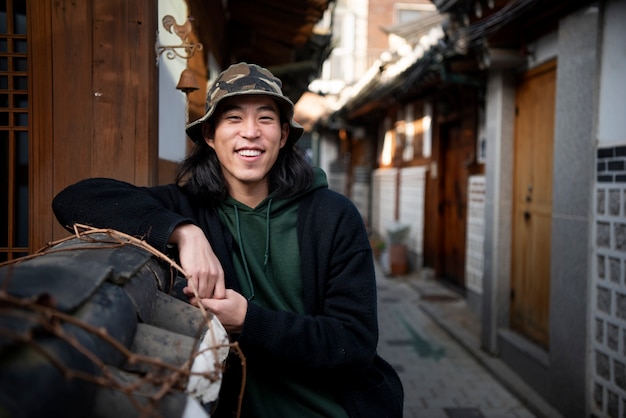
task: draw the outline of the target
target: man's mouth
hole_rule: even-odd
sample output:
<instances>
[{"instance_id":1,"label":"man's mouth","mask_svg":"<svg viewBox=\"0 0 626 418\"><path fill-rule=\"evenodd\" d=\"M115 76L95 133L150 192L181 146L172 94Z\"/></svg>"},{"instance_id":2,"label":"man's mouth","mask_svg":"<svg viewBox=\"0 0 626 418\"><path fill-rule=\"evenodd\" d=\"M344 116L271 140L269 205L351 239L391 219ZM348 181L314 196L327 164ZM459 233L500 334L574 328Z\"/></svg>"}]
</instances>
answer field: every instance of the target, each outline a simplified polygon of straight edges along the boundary
<instances>
[{"instance_id":1,"label":"man's mouth","mask_svg":"<svg viewBox=\"0 0 626 418\"><path fill-rule=\"evenodd\" d=\"M237 153L242 156L247 157L254 157L258 156L262 154L262 151L260 150L245 149L241 150L238 150Z\"/></svg>"}]
</instances>

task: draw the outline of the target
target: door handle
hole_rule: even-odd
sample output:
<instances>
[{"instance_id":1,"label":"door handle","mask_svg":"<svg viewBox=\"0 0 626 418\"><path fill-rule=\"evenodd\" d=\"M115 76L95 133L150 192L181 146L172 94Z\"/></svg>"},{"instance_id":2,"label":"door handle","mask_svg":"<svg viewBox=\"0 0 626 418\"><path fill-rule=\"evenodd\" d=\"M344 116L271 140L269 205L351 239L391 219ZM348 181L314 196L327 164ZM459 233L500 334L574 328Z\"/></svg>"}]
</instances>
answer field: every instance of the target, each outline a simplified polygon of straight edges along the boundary
<instances>
[{"instance_id":1,"label":"door handle","mask_svg":"<svg viewBox=\"0 0 626 418\"><path fill-rule=\"evenodd\" d=\"M531 216L531 213L528 211L524 211L524 217L525 221L526 221L530 220Z\"/></svg>"}]
</instances>

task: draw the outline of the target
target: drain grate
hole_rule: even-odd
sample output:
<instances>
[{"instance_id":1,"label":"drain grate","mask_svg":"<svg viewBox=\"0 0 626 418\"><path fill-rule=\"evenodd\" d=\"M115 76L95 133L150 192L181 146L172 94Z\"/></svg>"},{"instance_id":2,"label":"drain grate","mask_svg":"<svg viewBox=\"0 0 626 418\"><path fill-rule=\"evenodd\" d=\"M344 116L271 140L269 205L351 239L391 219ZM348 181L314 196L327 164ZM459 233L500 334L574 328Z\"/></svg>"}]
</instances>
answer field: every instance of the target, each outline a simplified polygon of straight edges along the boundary
<instances>
[{"instance_id":1,"label":"drain grate","mask_svg":"<svg viewBox=\"0 0 626 418\"><path fill-rule=\"evenodd\" d=\"M413 345L413 341L408 339L406 340L398 339L394 339L392 340L387 340L386 343L387 345L392 346L411 346Z\"/></svg>"},{"instance_id":2,"label":"drain grate","mask_svg":"<svg viewBox=\"0 0 626 418\"><path fill-rule=\"evenodd\" d=\"M422 294L420 297L421 300L433 302L449 302L456 301L459 299L456 296L447 294Z\"/></svg>"},{"instance_id":3,"label":"drain grate","mask_svg":"<svg viewBox=\"0 0 626 418\"><path fill-rule=\"evenodd\" d=\"M475 408L444 408L444 411L449 418L484 418L483 414L481 413L479 409Z\"/></svg>"}]
</instances>

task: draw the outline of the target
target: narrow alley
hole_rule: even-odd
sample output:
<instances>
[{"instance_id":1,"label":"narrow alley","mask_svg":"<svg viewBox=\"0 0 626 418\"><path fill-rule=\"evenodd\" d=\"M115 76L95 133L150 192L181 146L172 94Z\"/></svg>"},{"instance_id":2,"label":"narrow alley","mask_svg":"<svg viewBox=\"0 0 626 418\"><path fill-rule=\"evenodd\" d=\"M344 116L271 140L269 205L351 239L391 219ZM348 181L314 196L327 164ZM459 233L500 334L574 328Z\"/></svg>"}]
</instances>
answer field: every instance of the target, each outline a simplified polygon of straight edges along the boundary
<instances>
[{"instance_id":1,"label":"narrow alley","mask_svg":"<svg viewBox=\"0 0 626 418\"><path fill-rule=\"evenodd\" d=\"M393 277L386 276L377 264L380 336L379 341L379 352L397 370L404 385L405 395L404 418L411 418L503 418L508 417L527 418L536 416L515 396L473 355L428 313L429 305L436 316L436 305L464 303L462 299L435 281L412 275Z\"/></svg>"}]
</instances>

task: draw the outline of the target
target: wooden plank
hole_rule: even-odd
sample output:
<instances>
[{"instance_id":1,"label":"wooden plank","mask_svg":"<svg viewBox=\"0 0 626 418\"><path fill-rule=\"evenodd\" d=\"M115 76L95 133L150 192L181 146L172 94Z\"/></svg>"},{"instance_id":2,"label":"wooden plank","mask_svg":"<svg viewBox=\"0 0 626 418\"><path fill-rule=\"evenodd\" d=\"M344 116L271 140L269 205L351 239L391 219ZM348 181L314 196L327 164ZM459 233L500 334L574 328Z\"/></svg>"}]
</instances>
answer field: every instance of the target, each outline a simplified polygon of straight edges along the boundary
<instances>
[{"instance_id":1,"label":"wooden plank","mask_svg":"<svg viewBox=\"0 0 626 418\"><path fill-rule=\"evenodd\" d=\"M50 110L53 116L53 129L50 133L53 144L51 157L54 165L53 170L54 193L82 178L89 176L91 172L91 151L93 140L93 127L92 122L93 114L91 72L91 44L84 39L91 39L91 2L77 2L70 0L51 1L51 29L53 60L52 65L52 105Z\"/></svg>"},{"instance_id":2,"label":"wooden plank","mask_svg":"<svg viewBox=\"0 0 626 418\"><path fill-rule=\"evenodd\" d=\"M158 70L156 63L156 54L154 50L158 21L158 2L151 0L128 2L130 8L130 14L128 38L135 40L133 44L135 48L131 63L132 79L136 81L137 107L134 130L134 141L136 145L134 167L135 165L134 183L140 185L156 185L158 181L159 158L158 153L158 117L159 113Z\"/></svg>"},{"instance_id":3,"label":"wooden plank","mask_svg":"<svg viewBox=\"0 0 626 418\"><path fill-rule=\"evenodd\" d=\"M137 103L137 80L133 78L131 66L131 55L136 47L128 35L128 8L120 1L101 1L93 1L93 37L92 42L93 66L93 112L92 121L94 129L94 137L92 151L92 164L91 175L96 176L106 176L132 182L134 180L135 126Z\"/></svg>"},{"instance_id":4,"label":"wooden plank","mask_svg":"<svg viewBox=\"0 0 626 418\"><path fill-rule=\"evenodd\" d=\"M54 221L49 204L52 198L53 189L52 178L52 145L49 134L52 130L52 119L50 110L52 106L51 94L52 88L52 53L51 42L50 1L28 0L27 7L28 12L27 21L28 32L29 96L30 109L29 126L29 200L31 209L29 215L29 252L33 252L43 246L45 242L52 241Z\"/></svg>"},{"instance_id":5,"label":"wooden plank","mask_svg":"<svg viewBox=\"0 0 626 418\"><path fill-rule=\"evenodd\" d=\"M59 11L64 9L64 5L47 1L28 1L29 59L30 121L30 177L29 188L31 209L30 214L29 251L34 251L42 247L46 242L66 236L67 232L56 221L50 209L50 204L55 193L72 181L72 171L80 170L84 173L87 162L81 149L76 147L72 142L80 143L79 126L84 126L80 120L72 122L74 99L79 87L74 77L78 62L71 54L79 52L74 48L66 47L65 37L79 36L74 32L75 26L64 31L58 28L67 22L76 20L72 15L73 9L66 15L60 15ZM56 135L55 126L61 130L60 134Z\"/></svg>"},{"instance_id":6,"label":"wooden plank","mask_svg":"<svg viewBox=\"0 0 626 418\"><path fill-rule=\"evenodd\" d=\"M156 95L156 70L154 52L154 26L156 19L155 7L151 7L149 2L103 1L94 2L93 48L94 126L94 138L92 175L113 177L138 184L147 185L156 184L158 146L156 118L158 114Z\"/></svg>"}]
</instances>

